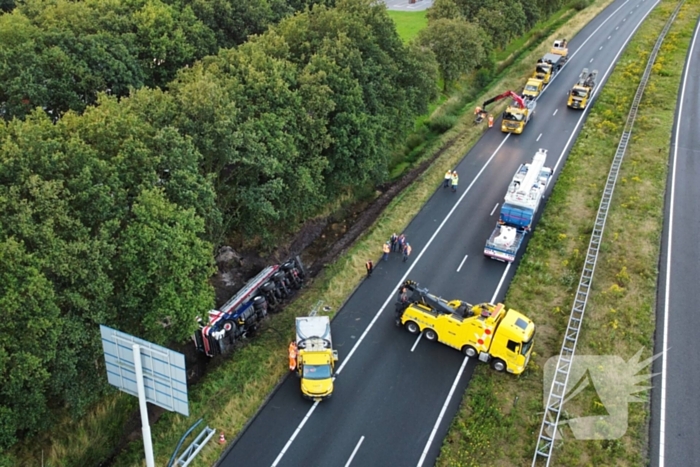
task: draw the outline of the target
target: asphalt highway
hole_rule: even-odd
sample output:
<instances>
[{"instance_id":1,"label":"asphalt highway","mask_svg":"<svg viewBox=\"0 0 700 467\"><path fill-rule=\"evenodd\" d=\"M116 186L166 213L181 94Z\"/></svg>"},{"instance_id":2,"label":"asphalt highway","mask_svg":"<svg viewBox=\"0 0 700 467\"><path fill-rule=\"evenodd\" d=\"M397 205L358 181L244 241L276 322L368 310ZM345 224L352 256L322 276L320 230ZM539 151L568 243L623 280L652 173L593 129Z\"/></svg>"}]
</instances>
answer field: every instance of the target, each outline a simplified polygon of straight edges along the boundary
<instances>
[{"instance_id":1,"label":"asphalt highway","mask_svg":"<svg viewBox=\"0 0 700 467\"><path fill-rule=\"evenodd\" d=\"M697 283L700 276L700 253L697 240L697 230L700 213L700 186L697 182L700 178L700 135L697 130L700 125L700 61L698 54L700 47L698 22L689 50L679 93L671 149L659 285L656 345L655 353L666 351L655 363L654 373L661 373L653 379L650 464L659 467L691 466L700 464L700 407L697 402L700 391L700 367L694 362L696 334L700 327L700 315L697 311Z\"/></svg>"},{"instance_id":2,"label":"asphalt highway","mask_svg":"<svg viewBox=\"0 0 700 467\"><path fill-rule=\"evenodd\" d=\"M484 245L495 225L510 180L520 164L531 161L538 148L548 149L547 165L558 174L586 113L566 108L567 93L584 67L600 70L598 77L603 83L632 34L654 6L657 0L617 0L569 42L570 60L540 96L534 116L522 135L506 135L500 132L500 118L456 167L461 179L457 194L440 186L404 232L414 251L407 264L395 252L387 262L377 262L373 277L364 280L332 322L333 340L341 358L332 399L315 404L301 399L298 378L287 377L259 413L217 463L221 466L409 466L432 465L439 454L440 446L471 377L476 362L443 345L419 339L394 325L393 307L398 286L408 277L447 299L460 298L473 303L502 300L518 261L511 266L483 257Z\"/></svg>"}]
</instances>

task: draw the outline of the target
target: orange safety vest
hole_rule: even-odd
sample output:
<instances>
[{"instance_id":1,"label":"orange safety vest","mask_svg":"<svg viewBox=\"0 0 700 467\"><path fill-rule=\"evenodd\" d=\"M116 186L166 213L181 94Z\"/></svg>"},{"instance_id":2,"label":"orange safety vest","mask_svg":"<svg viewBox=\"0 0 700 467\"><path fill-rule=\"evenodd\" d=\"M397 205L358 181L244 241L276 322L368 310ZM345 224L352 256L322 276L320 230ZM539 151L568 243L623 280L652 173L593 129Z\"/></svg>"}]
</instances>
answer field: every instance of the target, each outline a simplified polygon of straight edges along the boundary
<instances>
[{"instance_id":1,"label":"orange safety vest","mask_svg":"<svg viewBox=\"0 0 700 467\"><path fill-rule=\"evenodd\" d=\"M492 115L489 115L488 120L488 126L489 128L493 127L494 121L494 119Z\"/></svg>"},{"instance_id":2,"label":"orange safety vest","mask_svg":"<svg viewBox=\"0 0 700 467\"><path fill-rule=\"evenodd\" d=\"M296 342L292 341L289 346L289 367L290 371L294 371L296 369L297 363L297 347Z\"/></svg>"}]
</instances>

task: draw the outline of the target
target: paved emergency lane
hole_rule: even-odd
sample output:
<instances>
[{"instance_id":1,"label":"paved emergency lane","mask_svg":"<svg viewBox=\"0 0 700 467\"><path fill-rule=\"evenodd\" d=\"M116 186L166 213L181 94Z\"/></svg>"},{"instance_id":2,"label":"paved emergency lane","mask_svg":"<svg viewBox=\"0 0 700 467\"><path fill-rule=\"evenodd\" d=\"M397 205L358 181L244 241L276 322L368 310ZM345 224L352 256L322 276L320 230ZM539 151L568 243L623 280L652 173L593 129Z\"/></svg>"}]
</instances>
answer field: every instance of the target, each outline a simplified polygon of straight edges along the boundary
<instances>
[{"instance_id":1,"label":"paved emergency lane","mask_svg":"<svg viewBox=\"0 0 700 467\"><path fill-rule=\"evenodd\" d=\"M666 202L666 211L657 302L657 328L655 353L666 351L665 355L655 362L653 373L662 373L653 379L651 434L651 466L666 467L698 465L700 457L700 407L697 401L700 385L700 369L696 363L696 337L700 324L700 315L697 311L697 282L700 275L700 251L698 247L697 230L700 217L700 186L697 182L700 177L700 135L697 130L700 125L700 61L699 21L689 49L678 98L671 150Z\"/></svg>"},{"instance_id":2,"label":"paved emergency lane","mask_svg":"<svg viewBox=\"0 0 700 467\"><path fill-rule=\"evenodd\" d=\"M599 80L605 78L620 49L655 3L651 0L640 1L618 0L582 30L569 44L571 59L538 101L536 113L522 135L505 135L499 131L500 121L482 137L456 168L461 178L457 194L440 187L404 232L413 248L412 258L404 264L396 253L386 262L377 262L375 273L358 288L332 323L333 341L339 352L341 365L333 398L314 406L301 399L298 379L287 378L249 427L220 461L221 466L319 465L344 466L352 456L352 465L417 465L421 458L432 465L476 363L465 359L458 351L424 340L415 345L415 337L394 326L393 305L398 285L406 278L416 280L432 292L447 298L461 298L474 303L502 298L515 268L511 266L505 279L506 265L483 257L483 245L497 222L498 210L491 214L495 205L502 202L509 183L519 164L531 161L538 148L548 149L547 165L553 167L573 140L583 113L566 108L566 94L584 67L599 69ZM499 294L493 297L500 283Z\"/></svg>"}]
</instances>

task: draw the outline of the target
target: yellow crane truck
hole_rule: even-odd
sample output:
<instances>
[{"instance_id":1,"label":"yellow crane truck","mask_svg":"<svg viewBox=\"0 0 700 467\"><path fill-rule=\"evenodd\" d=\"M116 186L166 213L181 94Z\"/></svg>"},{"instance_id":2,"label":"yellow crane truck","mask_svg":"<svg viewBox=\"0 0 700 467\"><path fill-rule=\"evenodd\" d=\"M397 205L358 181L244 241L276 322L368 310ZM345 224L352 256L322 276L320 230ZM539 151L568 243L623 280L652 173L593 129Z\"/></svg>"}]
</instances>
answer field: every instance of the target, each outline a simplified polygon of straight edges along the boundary
<instances>
[{"instance_id":1,"label":"yellow crane truck","mask_svg":"<svg viewBox=\"0 0 700 467\"><path fill-rule=\"evenodd\" d=\"M501 304L482 303L475 305L459 300L448 301L429 293L427 289L420 288L416 282L408 280L402 286L399 292L399 300L396 305L396 324L403 327L413 334L422 333L427 340L440 342L460 351L470 358L477 357L479 361L490 363L491 367L498 372L507 371L516 375L522 373L528 364L533 348L535 329L534 323L524 315Z\"/></svg>"},{"instance_id":2,"label":"yellow crane truck","mask_svg":"<svg viewBox=\"0 0 700 467\"><path fill-rule=\"evenodd\" d=\"M492 103L511 96L513 100L512 104L507 107L503 114L501 125L501 132L507 132L521 134L534 113L536 105L536 100L532 99L525 99L514 92L509 90L499 95L484 101L481 108L485 111L486 106Z\"/></svg>"},{"instance_id":3,"label":"yellow crane truck","mask_svg":"<svg viewBox=\"0 0 700 467\"><path fill-rule=\"evenodd\" d=\"M290 346L290 370L295 371L301 381L301 391L304 398L316 401L320 401L331 397L334 388L333 377L338 359L337 351L333 349L331 336L330 319L326 316L314 316L310 317L296 317L296 339Z\"/></svg>"},{"instance_id":4,"label":"yellow crane truck","mask_svg":"<svg viewBox=\"0 0 700 467\"><path fill-rule=\"evenodd\" d=\"M586 68L584 68L577 82L569 92L567 106L574 109L585 109L589 102L595 89L598 70L594 70L591 72Z\"/></svg>"}]
</instances>

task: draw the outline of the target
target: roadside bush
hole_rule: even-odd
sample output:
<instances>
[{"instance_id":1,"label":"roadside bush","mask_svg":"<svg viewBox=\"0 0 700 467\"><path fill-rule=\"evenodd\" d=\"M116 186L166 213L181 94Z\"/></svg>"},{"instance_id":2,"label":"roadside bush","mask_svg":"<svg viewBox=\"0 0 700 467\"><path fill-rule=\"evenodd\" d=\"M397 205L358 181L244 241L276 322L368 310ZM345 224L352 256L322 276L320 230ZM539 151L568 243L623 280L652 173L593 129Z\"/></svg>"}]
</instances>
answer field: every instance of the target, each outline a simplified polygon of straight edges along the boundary
<instances>
[{"instance_id":1,"label":"roadside bush","mask_svg":"<svg viewBox=\"0 0 700 467\"><path fill-rule=\"evenodd\" d=\"M449 130L457 123L458 117L453 115L447 115L443 114L429 120L427 124L429 128L433 131L441 134Z\"/></svg>"}]
</instances>

